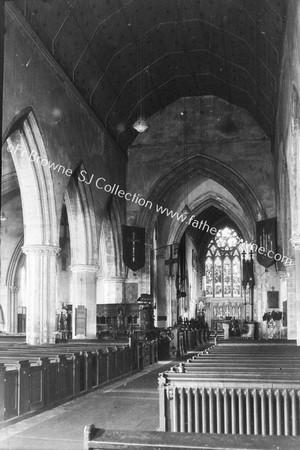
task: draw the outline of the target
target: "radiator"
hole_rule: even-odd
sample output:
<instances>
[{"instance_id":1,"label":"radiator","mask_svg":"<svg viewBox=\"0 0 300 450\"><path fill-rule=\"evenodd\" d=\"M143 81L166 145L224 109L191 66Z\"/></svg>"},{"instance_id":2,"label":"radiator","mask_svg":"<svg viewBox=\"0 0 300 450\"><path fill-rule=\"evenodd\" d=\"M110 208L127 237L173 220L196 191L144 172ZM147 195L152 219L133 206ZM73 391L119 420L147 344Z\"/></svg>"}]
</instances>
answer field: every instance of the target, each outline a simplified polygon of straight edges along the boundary
<instances>
[{"instance_id":1,"label":"radiator","mask_svg":"<svg viewBox=\"0 0 300 450\"><path fill-rule=\"evenodd\" d=\"M216 388L208 387L200 388L176 386L160 383L160 416L161 431L208 433L274 435L294 436L299 435L300 401L300 389L273 388Z\"/></svg>"}]
</instances>

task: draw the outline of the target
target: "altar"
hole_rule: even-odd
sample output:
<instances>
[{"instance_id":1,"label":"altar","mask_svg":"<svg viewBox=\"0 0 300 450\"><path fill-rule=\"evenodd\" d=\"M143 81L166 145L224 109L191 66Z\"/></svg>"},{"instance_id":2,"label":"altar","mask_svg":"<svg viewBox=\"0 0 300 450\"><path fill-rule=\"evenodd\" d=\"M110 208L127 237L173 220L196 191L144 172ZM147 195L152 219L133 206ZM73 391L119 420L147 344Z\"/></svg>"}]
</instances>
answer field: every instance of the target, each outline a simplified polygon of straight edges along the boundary
<instances>
[{"instance_id":1,"label":"altar","mask_svg":"<svg viewBox=\"0 0 300 450\"><path fill-rule=\"evenodd\" d=\"M226 319L222 320L218 320L212 321L212 329L217 331L217 333L223 332L224 340L228 340L236 338L249 339L255 339L255 322L233 319Z\"/></svg>"}]
</instances>

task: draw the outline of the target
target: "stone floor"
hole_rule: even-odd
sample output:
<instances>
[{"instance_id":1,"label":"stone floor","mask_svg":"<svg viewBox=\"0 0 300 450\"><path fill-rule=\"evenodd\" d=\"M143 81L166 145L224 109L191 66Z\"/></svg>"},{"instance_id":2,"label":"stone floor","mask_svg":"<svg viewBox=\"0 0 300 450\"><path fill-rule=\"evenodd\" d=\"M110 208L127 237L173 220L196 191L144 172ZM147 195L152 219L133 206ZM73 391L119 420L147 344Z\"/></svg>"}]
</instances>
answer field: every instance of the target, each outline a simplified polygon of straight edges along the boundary
<instances>
[{"instance_id":1,"label":"stone floor","mask_svg":"<svg viewBox=\"0 0 300 450\"><path fill-rule=\"evenodd\" d=\"M83 450L83 434L84 426L94 423L97 427L110 429L129 430L157 430L159 423L159 408L157 375L172 366L174 362L160 362L142 372L76 399L70 402L8 427L0 431L0 450Z\"/></svg>"}]
</instances>

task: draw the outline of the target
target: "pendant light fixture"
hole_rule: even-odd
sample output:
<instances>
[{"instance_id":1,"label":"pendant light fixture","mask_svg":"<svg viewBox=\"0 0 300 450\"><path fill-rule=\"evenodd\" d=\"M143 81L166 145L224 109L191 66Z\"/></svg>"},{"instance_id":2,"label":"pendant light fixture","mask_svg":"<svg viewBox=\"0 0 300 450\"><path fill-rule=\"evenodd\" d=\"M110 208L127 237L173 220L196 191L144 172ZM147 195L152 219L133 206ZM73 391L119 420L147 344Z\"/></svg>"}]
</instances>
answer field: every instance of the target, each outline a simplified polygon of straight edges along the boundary
<instances>
[{"instance_id":1,"label":"pendant light fixture","mask_svg":"<svg viewBox=\"0 0 300 450\"><path fill-rule=\"evenodd\" d=\"M137 42L137 50L139 73L140 78L139 81L139 104L138 108L139 112L137 120L134 122L133 127L138 133L142 133L146 131L149 127L146 121L144 112L143 103L144 96L145 92L144 79L144 71L148 72L148 66L145 70L144 64L143 43L144 32L141 26L139 39ZM142 1L142 7L144 11L144 1Z\"/></svg>"},{"instance_id":2,"label":"pendant light fixture","mask_svg":"<svg viewBox=\"0 0 300 450\"><path fill-rule=\"evenodd\" d=\"M133 127L137 132L142 133L146 131L149 127L145 119L144 119L140 116L137 120L133 125Z\"/></svg>"}]
</instances>

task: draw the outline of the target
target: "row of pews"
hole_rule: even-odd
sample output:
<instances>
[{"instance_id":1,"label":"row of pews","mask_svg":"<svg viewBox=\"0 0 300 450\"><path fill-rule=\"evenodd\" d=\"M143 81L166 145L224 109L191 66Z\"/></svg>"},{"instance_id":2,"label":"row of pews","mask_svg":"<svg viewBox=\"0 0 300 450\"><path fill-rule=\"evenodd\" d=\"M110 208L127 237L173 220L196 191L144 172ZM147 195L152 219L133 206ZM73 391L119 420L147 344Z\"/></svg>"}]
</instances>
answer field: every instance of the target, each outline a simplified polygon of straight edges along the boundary
<instances>
[{"instance_id":1,"label":"row of pews","mask_svg":"<svg viewBox=\"0 0 300 450\"><path fill-rule=\"evenodd\" d=\"M112 430L97 428L93 425L86 426L84 430L84 450L101 449L189 449L232 450L249 449L298 450L300 446L300 384L299 380L300 358L300 351L295 345L285 344L263 344L243 342L239 343L215 345L200 352L185 362L174 366L159 376L159 402L160 426L159 431L144 431Z\"/></svg>"},{"instance_id":2,"label":"row of pews","mask_svg":"<svg viewBox=\"0 0 300 450\"><path fill-rule=\"evenodd\" d=\"M157 362L157 341L140 341L130 337L129 341L119 342L78 342L74 341L62 344L37 346L28 346L24 343L0 341L0 428L18 420L26 418L43 410L51 408L89 392L117 379L141 370L147 366Z\"/></svg>"},{"instance_id":3,"label":"row of pews","mask_svg":"<svg viewBox=\"0 0 300 450\"><path fill-rule=\"evenodd\" d=\"M170 344L170 355L177 357L185 354L189 351L193 351L200 348L201 346L210 340L210 331L208 327L199 327L197 328L190 325L183 324L175 328L170 328L170 335L171 339Z\"/></svg>"},{"instance_id":4,"label":"row of pews","mask_svg":"<svg viewBox=\"0 0 300 450\"><path fill-rule=\"evenodd\" d=\"M300 435L300 349L294 345L286 344L275 344L242 343L234 345L223 343L201 352L185 362L173 367L159 376L160 408L160 431L228 434L235 435L296 436Z\"/></svg>"}]
</instances>

